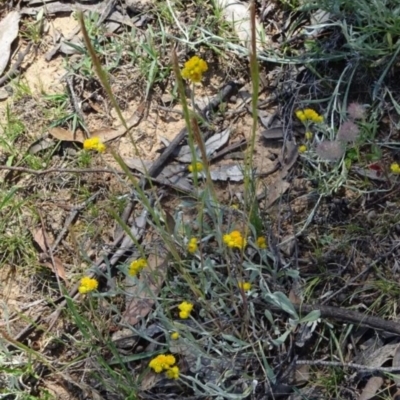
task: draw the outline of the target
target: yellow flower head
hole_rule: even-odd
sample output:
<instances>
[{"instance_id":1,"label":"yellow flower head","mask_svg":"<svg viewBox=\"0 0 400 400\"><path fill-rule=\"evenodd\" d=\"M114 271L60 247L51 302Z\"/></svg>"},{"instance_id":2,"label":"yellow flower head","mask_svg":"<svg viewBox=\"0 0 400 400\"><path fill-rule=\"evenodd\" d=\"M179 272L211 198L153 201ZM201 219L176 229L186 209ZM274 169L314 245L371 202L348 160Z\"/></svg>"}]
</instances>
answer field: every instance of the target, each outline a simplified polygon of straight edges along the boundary
<instances>
[{"instance_id":1,"label":"yellow flower head","mask_svg":"<svg viewBox=\"0 0 400 400\"><path fill-rule=\"evenodd\" d=\"M193 171L199 172L203 170L203 164L200 162L195 162L197 163L193 163L188 166L188 170L191 172L195 172Z\"/></svg>"},{"instance_id":2,"label":"yellow flower head","mask_svg":"<svg viewBox=\"0 0 400 400\"><path fill-rule=\"evenodd\" d=\"M252 286L250 282L242 282L242 281L238 283L238 287L244 291L250 291Z\"/></svg>"},{"instance_id":3,"label":"yellow flower head","mask_svg":"<svg viewBox=\"0 0 400 400\"><path fill-rule=\"evenodd\" d=\"M152 368L156 373L160 373L164 371L164 370L168 370L175 364L176 360L174 356L172 355L158 355L158 356L152 359L149 364L150 368Z\"/></svg>"},{"instance_id":4,"label":"yellow flower head","mask_svg":"<svg viewBox=\"0 0 400 400\"><path fill-rule=\"evenodd\" d=\"M236 230L235 230L230 233L223 236L223 241L228 247L232 248L236 248L243 249L245 248L247 244L247 239L243 238L240 232Z\"/></svg>"},{"instance_id":5,"label":"yellow flower head","mask_svg":"<svg viewBox=\"0 0 400 400\"><path fill-rule=\"evenodd\" d=\"M267 247L267 245L265 237L258 237L256 241L256 244L258 248L262 249L266 249Z\"/></svg>"},{"instance_id":6,"label":"yellow flower head","mask_svg":"<svg viewBox=\"0 0 400 400\"><path fill-rule=\"evenodd\" d=\"M97 289L98 287L98 282L96 279L88 277L83 277L80 282L80 285L78 289L79 293L84 294L88 293Z\"/></svg>"},{"instance_id":7,"label":"yellow flower head","mask_svg":"<svg viewBox=\"0 0 400 400\"><path fill-rule=\"evenodd\" d=\"M179 368L178 366L174 366L172 367L166 371L166 374L167 378L172 379L178 379L179 377Z\"/></svg>"},{"instance_id":8,"label":"yellow flower head","mask_svg":"<svg viewBox=\"0 0 400 400\"><path fill-rule=\"evenodd\" d=\"M306 121L306 117L303 111L301 110L297 110L295 113L298 119L302 122Z\"/></svg>"},{"instance_id":9,"label":"yellow flower head","mask_svg":"<svg viewBox=\"0 0 400 400\"><path fill-rule=\"evenodd\" d=\"M190 80L195 83L199 83L201 81L203 73L207 71L208 70L208 66L206 61L197 56L194 56L191 58L186 62L182 71L182 77L185 79Z\"/></svg>"},{"instance_id":10,"label":"yellow flower head","mask_svg":"<svg viewBox=\"0 0 400 400\"><path fill-rule=\"evenodd\" d=\"M391 172L394 174L400 174L400 165L397 163L392 163L390 167Z\"/></svg>"},{"instance_id":11,"label":"yellow flower head","mask_svg":"<svg viewBox=\"0 0 400 400\"><path fill-rule=\"evenodd\" d=\"M147 262L143 257L132 262L130 265L128 273L132 276L136 276L139 272L147 266Z\"/></svg>"},{"instance_id":12,"label":"yellow flower head","mask_svg":"<svg viewBox=\"0 0 400 400\"><path fill-rule=\"evenodd\" d=\"M179 339L180 335L179 332L173 332L171 335L171 339L174 340L175 340Z\"/></svg>"},{"instance_id":13,"label":"yellow flower head","mask_svg":"<svg viewBox=\"0 0 400 400\"><path fill-rule=\"evenodd\" d=\"M298 148L299 153L303 153L307 151L307 146L303 144L304 145L300 145Z\"/></svg>"},{"instance_id":14,"label":"yellow flower head","mask_svg":"<svg viewBox=\"0 0 400 400\"><path fill-rule=\"evenodd\" d=\"M189 302L183 301L178 307L179 311L180 309L179 316L181 319L185 319L189 318L191 312L193 308L193 304Z\"/></svg>"},{"instance_id":15,"label":"yellow flower head","mask_svg":"<svg viewBox=\"0 0 400 400\"><path fill-rule=\"evenodd\" d=\"M313 137L313 133L311 131L307 131L305 134L305 139L307 140L311 140Z\"/></svg>"},{"instance_id":16,"label":"yellow flower head","mask_svg":"<svg viewBox=\"0 0 400 400\"><path fill-rule=\"evenodd\" d=\"M105 151L106 147L100 140L98 137L91 137L93 138L86 139L83 144L83 148L86 150L93 150L97 151L101 153Z\"/></svg>"},{"instance_id":17,"label":"yellow flower head","mask_svg":"<svg viewBox=\"0 0 400 400\"><path fill-rule=\"evenodd\" d=\"M191 238L188 243L187 248L188 252L192 254L196 252L198 248L197 241L197 239L195 238Z\"/></svg>"},{"instance_id":18,"label":"yellow flower head","mask_svg":"<svg viewBox=\"0 0 400 400\"><path fill-rule=\"evenodd\" d=\"M319 115L315 110L308 108L307 109L301 110L297 110L295 113L298 119L303 122L308 121L314 122L315 123L319 123L323 122L323 116Z\"/></svg>"}]
</instances>

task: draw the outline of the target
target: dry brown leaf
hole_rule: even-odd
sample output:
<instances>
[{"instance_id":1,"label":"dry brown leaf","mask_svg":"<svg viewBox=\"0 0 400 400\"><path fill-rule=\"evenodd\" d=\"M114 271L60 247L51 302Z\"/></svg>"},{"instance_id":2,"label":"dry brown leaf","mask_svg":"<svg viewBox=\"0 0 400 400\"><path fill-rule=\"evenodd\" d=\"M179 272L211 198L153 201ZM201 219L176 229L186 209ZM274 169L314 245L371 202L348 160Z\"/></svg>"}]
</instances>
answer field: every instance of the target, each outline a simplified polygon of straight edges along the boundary
<instances>
[{"instance_id":1,"label":"dry brown leaf","mask_svg":"<svg viewBox=\"0 0 400 400\"><path fill-rule=\"evenodd\" d=\"M123 124L115 128L110 127L106 128L99 129L91 132L91 137L97 137L104 143L111 141L125 134L129 130L133 127L137 126L141 120L143 116L145 109L145 105L143 102L133 114L126 122L128 128L127 130Z\"/></svg>"},{"instance_id":2,"label":"dry brown leaf","mask_svg":"<svg viewBox=\"0 0 400 400\"><path fill-rule=\"evenodd\" d=\"M140 389L143 391L147 391L153 388L163 377L161 374L157 374L149 371L149 372L144 375L140 380Z\"/></svg>"},{"instance_id":3,"label":"dry brown leaf","mask_svg":"<svg viewBox=\"0 0 400 400\"><path fill-rule=\"evenodd\" d=\"M168 262L165 252L162 251L161 254L150 254L147 260L148 266L144 269L143 269L138 279L134 280L129 277L126 278L126 282L130 285L125 288L126 293L128 293L127 298L126 310L123 314L121 323L133 326L137 324L140 320L148 315L152 308L164 282L166 274Z\"/></svg>"},{"instance_id":4,"label":"dry brown leaf","mask_svg":"<svg viewBox=\"0 0 400 400\"><path fill-rule=\"evenodd\" d=\"M399 400L400 396L400 390L399 388L396 392L396 393L393 394L392 397L393 400Z\"/></svg>"},{"instance_id":5,"label":"dry brown leaf","mask_svg":"<svg viewBox=\"0 0 400 400\"><path fill-rule=\"evenodd\" d=\"M281 174L280 174L282 179L285 178L290 170L294 165L297 160L298 156L298 148L294 141L286 141L285 146L285 151L283 155L279 156L279 160L282 166Z\"/></svg>"},{"instance_id":6,"label":"dry brown leaf","mask_svg":"<svg viewBox=\"0 0 400 400\"><path fill-rule=\"evenodd\" d=\"M370 354L366 355L365 361L365 365L372 367L381 367L386 362L393 358L396 352L399 345L400 344L388 344L378 348Z\"/></svg>"},{"instance_id":7,"label":"dry brown leaf","mask_svg":"<svg viewBox=\"0 0 400 400\"><path fill-rule=\"evenodd\" d=\"M288 297L290 301L294 304L301 304L302 300L300 293L300 288L296 281L293 283L291 288L289 292L289 296Z\"/></svg>"},{"instance_id":8,"label":"dry brown leaf","mask_svg":"<svg viewBox=\"0 0 400 400\"><path fill-rule=\"evenodd\" d=\"M49 138L47 134L46 136L41 138L36 141L29 147L28 152L28 153L33 155L45 150L53 146L54 146L54 140Z\"/></svg>"},{"instance_id":9,"label":"dry brown leaf","mask_svg":"<svg viewBox=\"0 0 400 400\"><path fill-rule=\"evenodd\" d=\"M369 379L362 392L360 395L359 400L368 400L374 398L378 390L379 390L383 383L383 378L378 376L374 376Z\"/></svg>"},{"instance_id":10,"label":"dry brown leaf","mask_svg":"<svg viewBox=\"0 0 400 400\"><path fill-rule=\"evenodd\" d=\"M397 368L399 368L400 366L400 344L396 349L394 354L393 356L392 367ZM399 387L400 385L400 379L396 374L395 376L394 374L393 379L397 387Z\"/></svg>"},{"instance_id":11,"label":"dry brown leaf","mask_svg":"<svg viewBox=\"0 0 400 400\"><path fill-rule=\"evenodd\" d=\"M49 239L49 238L45 231L41 228L37 228L33 233L33 238L44 254L45 253L47 252L50 245L51 245Z\"/></svg>"},{"instance_id":12,"label":"dry brown leaf","mask_svg":"<svg viewBox=\"0 0 400 400\"><path fill-rule=\"evenodd\" d=\"M278 176L277 180L270 185L268 187L268 191L266 199L266 208L268 208L272 206L287 190L290 186L290 185L287 181L283 180L281 176Z\"/></svg>"},{"instance_id":13,"label":"dry brown leaf","mask_svg":"<svg viewBox=\"0 0 400 400\"><path fill-rule=\"evenodd\" d=\"M50 129L49 130L49 134L54 138L61 141L72 141L76 142L83 143L85 139L82 132L79 131L75 132L75 133L69 130L59 127L55 127Z\"/></svg>"},{"instance_id":14,"label":"dry brown leaf","mask_svg":"<svg viewBox=\"0 0 400 400\"><path fill-rule=\"evenodd\" d=\"M49 268L55 273L62 279L66 282L67 282L65 269L63 264L61 260L57 257L53 257L54 263L54 269L51 262L45 262L41 264Z\"/></svg>"},{"instance_id":15,"label":"dry brown leaf","mask_svg":"<svg viewBox=\"0 0 400 400\"><path fill-rule=\"evenodd\" d=\"M264 138L264 139L269 140L283 139L284 135L283 127L274 127L262 131L261 134Z\"/></svg>"},{"instance_id":16,"label":"dry brown leaf","mask_svg":"<svg viewBox=\"0 0 400 400\"><path fill-rule=\"evenodd\" d=\"M300 365L296 366L295 375L295 384L298 385L308 383L310 378L310 374L309 369L310 371L310 366L305 364L304 365Z\"/></svg>"}]
</instances>

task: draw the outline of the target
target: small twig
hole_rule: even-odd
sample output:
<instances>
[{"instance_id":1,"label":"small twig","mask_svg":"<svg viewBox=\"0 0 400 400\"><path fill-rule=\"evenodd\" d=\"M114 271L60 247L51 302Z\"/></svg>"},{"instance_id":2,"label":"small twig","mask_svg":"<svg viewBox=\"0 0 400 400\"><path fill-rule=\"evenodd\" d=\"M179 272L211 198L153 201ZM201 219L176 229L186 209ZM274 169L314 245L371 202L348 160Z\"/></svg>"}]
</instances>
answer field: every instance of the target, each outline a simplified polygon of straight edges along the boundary
<instances>
[{"instance_id":1,"label":"small twig","mask_svg":"<svg viewBox=\"0 0 400 400\"><path fill-rule=\"evenodd\" d=\"M380 330L395 334L400 335L400 323L393 321L388 321L380 317L366 315L362 313L338 307L325 306L318 304L314 305L306 304L293 304L293 306L298 313L305 315L315 310L320 311L321 318L331 318L335 320L369 328L376 330ZM271 311L283 312L282 308L272 305L267 306Z\"/></svg>"},{"instance_id":2,"label":"small twig","mask_svg":"<svg viewBox=\"0 0 400 400\"><path fill-rule=\"evenodd\" d=\"M52 168L44 170L36 170L23 167L19 167L5 166L0 166L0 170L6 170L22 172L27 173L38 176L44 175L57 172L58 173L111 173L115 174L126 175L126 173L122 171L117 171L109 169L84 169L62 168Z\"/></svg>"},{"instance_id":3,"label":"small twig","mask_svg":"<svg viewBox=\"0 0 400 400\"><path fill-rule=\"evenodd\" d=\"M52 255L52 254L55 250L63 238L65 237L70 226L80 212L96 199L100 193L100 191L98 191L98 192L89 197L87 200L76 206L71 210L70 214L65 221L64 225L62 229L58 235L55 241L49 250L49 254Z\"/></svg>"},{"instance_id":4,"label":"small twig","mask_svg":"<svg viewBox=\"0 0 400 400\"><path fill-rule=\"evenodd\" d=\"M103 23L108 17L113 9L115 4L115 0L109 0L106 4L96 24L97 27L101 26Z\"/></svg>"},{"instance_id":5,"label":"small twig","mask_svg":"<svg viewBox=\"0 0 400 400\"><path fill-rule=\"evenodd\" d=\"M56 172L59 173L111 173L121 175L128 175L125 171L119 171L108 169L83 169L61 168L53 168L45 170L35 170L23 167L0 166L0 170L7 170L20 172L34 175L39 176ZM177 186L165 179L149 178L152 182L169 187L179 192L188 194L192 193L182 188ZM143 173L129 172L129 175L133 176L137 178L143 178Z\"/></svg>"},{"instance_id":6,"label":"small twig","mask_svg":"<svg viewBox=\"0 0 400 400\"><path fill-rule=\"evenodd\" d=\"M155 110L167 111L166 112L178 114L178 115L183 116L183 111L181 110L175 110L168 107L160 106L158 105L153 108Z\"/></svg>"},{"instance_id":7,"label":"small twig","mask_svg":"<svg viewBox=\"0 0 400 400\"><path fill-rule=\"evenodd\" d=\"M339 361L332 361L314 360L316 361L310 360L297 360L294 362L298 365L308 365L325 366L340 367L357 369L363 371L389 372L392 373L396 372L400 372L400 367L386 367L368 366L360 364L352 363L343 363Z\"/></svg>"},{"instance_id":8,"label":"small twig","mask_svg":"<svg viewBox=\"0 0 400 400\"><path fill-rule=\"evenodd\" d=\"M232 152L243 147L246 147L248 142L247 139L244 139L227 147L219 152L216 153L209 157L209 161L211 162L224 156L231 153Z\"/></svg>"},{"instance_id":9,"label":"small twig","mask_svg":"<svg viewBox=\"0 0 400 400\"><path fill-rule=\"evenodd\" d=\"M32 46L32 43L29 43L24 51L20 52L19 51L18 57L16 61L12 66L6 75L1 78L0 81L0 87L4 84L9 80L13 78L19 73L19 69L24 60L25 57L29 52Z\"/></svg>"},{"instance_id":10,"label":"small twig","mask_svg":"<svg viewBox=\"0 0 400 400\"><path fill-rule=\"evenodd\" d=\"M82 125L86 132L88 132L85 121L82 111L81 107L80 102L75 92L74 85L74 80L73 76L67 76L65 80L66 80L67 85L73 109L78 116L82 123Z\"/></svg>"},{"instance_id":11,"label":"small twig","mask_svg":"<svg viewBox=\"0 0 400 400\"><path fill-rule=\"evenodd\" d=\"M53 252L53 247L50 246L47 239L47 235L45 233L45 225L41 212L37 208L36 212L37 210L42 227L43 237L47 251L48 254L50 258L53 271L56 277L57 283L59 288L59 292L62 293L62 288L60 280L60 277L56 265Z\"/></svg>"}]
</instances>

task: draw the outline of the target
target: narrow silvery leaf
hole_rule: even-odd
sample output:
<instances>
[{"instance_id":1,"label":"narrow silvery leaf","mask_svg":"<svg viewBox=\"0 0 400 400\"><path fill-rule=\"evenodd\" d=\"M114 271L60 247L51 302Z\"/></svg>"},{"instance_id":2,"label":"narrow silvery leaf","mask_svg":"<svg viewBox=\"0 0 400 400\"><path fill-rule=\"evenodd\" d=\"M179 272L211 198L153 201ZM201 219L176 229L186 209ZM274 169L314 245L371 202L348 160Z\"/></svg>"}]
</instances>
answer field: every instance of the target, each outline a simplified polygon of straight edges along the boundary
<instances>
[{"instance_id":1,"label":"narrow silvery leaf","mask_svg":"<svg viewBox=\"0 0 400 400\"><path fill-rule=\"evenodd\" d=\"M315 322L316 321L320 318L321 315L320 310L314 310L309 313L309 314L304 317L302 317L299 321L299 323Z\"/></svg>"},{"instance_id":2,"label":"narrow silvery leaf","mask_svg":"<svg viewBox=\"0 0 400 400\"><path fill-rule=\"evenodd\" d=\"M278 307L284 311L288 313L295 318L298 319L299 317L293 305L284 293L280 292L276 292L272 294L267 294L265 297L266 300L272 304Z\"/></svg>"}]
</instances>

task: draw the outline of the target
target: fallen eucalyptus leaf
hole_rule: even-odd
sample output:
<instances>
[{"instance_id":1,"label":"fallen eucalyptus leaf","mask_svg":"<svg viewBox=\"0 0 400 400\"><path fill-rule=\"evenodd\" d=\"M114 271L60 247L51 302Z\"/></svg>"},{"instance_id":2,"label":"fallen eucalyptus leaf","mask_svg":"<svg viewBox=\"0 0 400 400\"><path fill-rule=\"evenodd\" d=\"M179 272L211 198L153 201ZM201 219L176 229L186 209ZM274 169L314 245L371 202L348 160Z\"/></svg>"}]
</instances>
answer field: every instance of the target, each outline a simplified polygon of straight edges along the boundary
<instances>
[{"instance_id":1,"label":"fallen eucalyptus leaf","mask_svg":"<svg viewBox=\"0 0 400 400\"><path fill-rule=\"evenodd\" d=\"M375 397L378 391L381 387L384 381L382 377L378 376L373 376L368 380L360 395L359 400L369 400Z\"/></svg>"},{"instance_id":2,"label":"fallen eucalyptus leaf","mask_svg":"<svg viewBox=\"0 0 400 400\"><path fill-rule=\"evenodd\" d=\"M82 132L78 131L76 132L75 133L69 130L59 127L49 128L49 134L56 139L62 141L71 141L76 142L83 143L85 139Z\"/></svg>"},{"instance_id":3,"label":"fallen eucalyptus leaf","mask_svg":"<svg viewBox=\"0 0 400 400\"><path fill-rule=\"evenodd\" d=\"M278 175L278 179L268 186L268 190L266 200L266 208L268 208L272 206L287 190L290 186L290 184L279 176Z\"/></svg>"},{"instance_id":4,"label":"fallen eucalyptus leaf","mask_svg":"<svg viewBox=\"0 0 400 400\"><path fill-rule=\"evenodd\" d=\"M399 368L400 366L400 344L396 349L394 354L392 363L392 367L397 368ZM400 378L397 376L399 375L395 375L394 374L393 379L397 387L399 387L400 385Z\"/></svg>"},{"instance_id":5,"label":"fallen eucalyptus leaf","mask_svg":"<svg viewBox=\"0 0 400 400\"><path fill-rule=\"evenodd\" d=\"M275 128L270 128L262 131L261 134L264 138L268 140L277 139L283 139L284 135L283 127L273 127Z\"/></svg>"},{"instance_id":6,"label":"fallen eucalyptus leaf","mask_svg":"<svg viewBox=\"0 0 400 400\"><path fill-rule=\"evenodd\" d=\"M50 241L46 232L40 227L35 230L32 234L34 240L39 247L42 252L46 253L51 245Z\"/></svg>"},{"instance_id":7,"label":"fallen eucalyptus leaf","mask_svg":"<svg viewBox=\"0 0 400 400\"><path fill-rule=\"evenodd\" d=\"M157 181L166 185L170 186L187 191L192 191L193 187L189 181L186 176L187 167L185 166L175 164L171 164L166 166L158 176ZM146 160L142 160L139 158L122 158L125 163L130 169L134 169L144 174L144 176L152 164L152 161Z\"/></svg>"},{"instance_id":8,"label":"fallen eucalyptus leaf","mask_svg":"<svg viewBox=\"0 0 400 400\"><path fill-rule=\"evenodd\" d=\"M229 180L238 182L243 180L244 176L243 174L242 167L240 167L236 164L231 164L227 165L222 165L212 169L210 169L210 175L212 180L217 181L225 181ZM198 173L198 176L205 179L206 175L204 171ZM189 177L193 177L193 174L190 174Z\"/></svg>"},{"instance_id":9,"label":"fallen eucalyptus leaf","mask_svg":"<svg viewBox=\"0 0 400 400\"><path fill-rule=\"evenodd\" d=\"M229 25L232 25L235 32L244 47L249 47L251 36L251 26L249 6L235 0L217 0L217 5L221 10L223 16ZM263 28L256 18L256 45L258 50L262 50L264 42L262 32Z\"/></svg>"},{"instance_id":10,"label":"fallen eucalyptus leaf","mask_svg":"<svg viewBox=\"0 0 400 400\"><path fill-rule=\"evenodd\" d=\"M99 129L91 132L91 137L97 137L104 143L111 141L125 134L129 130L133 127L138 125L142 118L145 109L145 105L141 104L133 114L126 122L127 130L123 124L115 128L110 127L106 128Z\"/></svg>"},{"instance_id":11,"label":"fallen eucalyptus leaf","mask_svg":"<svg viewBox=\"0 0 400 400\"><path fill-rule=\"evenodd\" d=\"M374 170L369 168L358 167L356 166L352 166L351 171L353 171L359 175L359 176L382 182L386 182L386 178L383 176L381 171Z\"/></svg>"},{"instance_id":12,"label":"fallen eucalyptus leaf","mask_svg":"<svg viewBox=\"0 0 400 400\"><path fill-rule=\"evenodd\" d=\"M208 139L205 143L206 152L207 156L209 156L222 147L228 142L231 132L229 128L221 132L215 134ZM192 153L190 148L187 144L179 148L179 151L176 156L176 159L181 162L190 163L192 160ZM201 155L197 145L195 145L196 154L198 159L200 159Z\"/></svg>"},{"instance_id":13,"label":"fallen eucalyptus leaf","mask_svg":"<svg viewBox=\"0 0 400 400\"><path fill-rule=\"evenodd\" d=\"M278 114L277 111L275 111L271 112L262 110L258 110L258 116L260 120L262 125L267 129L269 129L274 121Z\"/></svg>"},{"instance_id":14,"label":"fallen eucalyptus leaf","mask_svg":"<svg viewBox=\"0 0 400 400\"><path fill-rule=\"evenodd\" d=\"M54 140L50 138L47 135L41 138L40 138L36 141L29 147L28 152L29 154L34 155L55 145Z\"/></svg>"},{"instance_id":15,"label":"fallen eucalyptus leaf","mask_svg":"<svg viewBox=\"0 0 400 400\"><path fill-rule=\"evenodd\" d=\"M14 40L17 38L19 30L20 13L16 11L11 11L7 16L0 21L0 76L2 75L8 64L11 52L11 46Z\"/></svg>"},{"instance_id":16,"label":"fallen eucalyptus leaf","mask_svg":"<svg viewBox=\"0 0 400 400\"><path fill-rule=\"evenodd\" d=\"M280 175L282 179L286 177L291 168L293 167L297 160L298 156L298 148L295 142L287 140L285 143L283 154L281 153L278 158L280 163L281 163L282 168L281 173Z\"/></svg>"},{"instance_id":17,"label":"fallen eucalyptus leaf","mask_svg":"<svg viewBox=\"0 0 400 400\"><path fill-rule=\"evenodd\" d=\"M54 268L53 265L51 262L45 262L41 264L43 265L50 269L55 273L62 279L65 281L63 282L67 282L65 269L63 264L60 258L59 258L55 256L53 258L54 264Z\"/></svg>"},{"instance_id":18,"label":"fallen eucalyptus leaf","mask_svg":"<svg viewBox=\"0 0 400 400\"><path fill-rule=\"evenodd\" d=\"M209 156L222 147L228 142L231 132L232 131L228 128L223 131L212 136L205 142L206 152L207 156Z\"/></svg>"}]
</instances>

